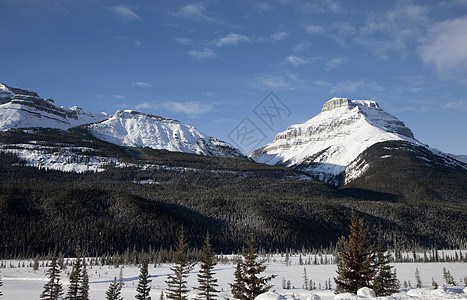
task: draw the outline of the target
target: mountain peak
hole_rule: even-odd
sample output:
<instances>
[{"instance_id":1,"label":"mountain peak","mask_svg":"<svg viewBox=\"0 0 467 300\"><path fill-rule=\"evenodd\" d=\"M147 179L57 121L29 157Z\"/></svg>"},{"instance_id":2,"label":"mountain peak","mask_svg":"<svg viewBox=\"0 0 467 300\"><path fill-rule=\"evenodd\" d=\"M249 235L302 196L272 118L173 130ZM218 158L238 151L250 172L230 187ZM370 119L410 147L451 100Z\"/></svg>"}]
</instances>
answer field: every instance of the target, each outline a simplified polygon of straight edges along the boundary
<instances>
[{"instance_id":1,"label":"mountain peak","mask_svg":"<svg viewBox=\"0 0 467 300\"><path fill-rule=\"evenodd\" d=\"M323 105L322 112L329 111L330 111L337 108L346 108L349 110L355 108L353 107L372 108L380 110L381 110L380 106L379 105L376 101L370 100L351 100L347 98L345 98L333 97L333 98L329 100Z\"/></svg>"},{"instance_id":2,"label":"mountain peak","mask_svg":"<svg viewBox=\"0 0 467 300\"><path fill-rule=\"evenodd\" d=\"M254 151L256 161L262 163L292 167L305 171L317 176L323 180L337 184L337 178L356 157L366 149L376 143L385 141L400 140L418 144L411 130L402 122L394 116L382 110L377 101L367 100L351 100L347 98L339 98L335 97L324 103L321 113L302 124L292 125L284 131L277 134L273 141L261 150Z\"/></svg>"}]
</instances>

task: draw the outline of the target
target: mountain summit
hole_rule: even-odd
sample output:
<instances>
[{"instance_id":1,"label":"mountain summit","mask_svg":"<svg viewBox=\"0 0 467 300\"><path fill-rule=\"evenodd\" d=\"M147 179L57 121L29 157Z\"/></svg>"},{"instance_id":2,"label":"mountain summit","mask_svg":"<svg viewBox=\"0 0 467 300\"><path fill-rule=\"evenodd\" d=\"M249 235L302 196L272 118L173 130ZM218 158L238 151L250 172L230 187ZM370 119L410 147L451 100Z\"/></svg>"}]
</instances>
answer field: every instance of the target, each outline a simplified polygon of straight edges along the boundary
<instances>
[{"instance_id":1,"label":"mountain summit","mask_svg":"<svg viewBox=\"0 0 467 300\"><path fill-rule=\"evenodd\" d=\"M296 168L318 177L322 180L335 184L339 183L337 176L346 170L347 166L369 147L377 143L388 141L406 141L418 145L423 145L416 140L411 130L394 116L382 110L377 102L368 100L350 100L346 98L332 98L324 104L321 113L304 123L290 126L287 130L277 134L272 143L253 151L251 156L258 162L273 165L281 165Z\"/></svg>"},{"instance_id":2,"label":"mountain summit","mask_svg":"<svg viewBox=\"0 0 467 300\"><path fill-rule=\"evenodd\" d=\"M105 121L87 126L91 134L97 138L120 146L131 147L148 147L153 149L166 150L176 152L181 152L220 157L245 157L242 153L231 145L212 137L203 134L199 130L192 126L184 124L178 121L153 115L130 110L118 111L115 114Z\"/></svg>"},{"instance_id":3,"label":"mountain summit","mask_svg":"<svg viewBox=\"0 0 467 300\"><path fill-rule=\"evenodd\" d=\"M60 107L56 105L52 99L46 99L42 98L35 92L23 89L11 87L4 84L0 83L0 131L12 128L28 128L35 127L65 129L91 123L101 121L109 117L104 113L95 113L86 111L76 106L70 108Z\"/></svg>"}]
</instances>

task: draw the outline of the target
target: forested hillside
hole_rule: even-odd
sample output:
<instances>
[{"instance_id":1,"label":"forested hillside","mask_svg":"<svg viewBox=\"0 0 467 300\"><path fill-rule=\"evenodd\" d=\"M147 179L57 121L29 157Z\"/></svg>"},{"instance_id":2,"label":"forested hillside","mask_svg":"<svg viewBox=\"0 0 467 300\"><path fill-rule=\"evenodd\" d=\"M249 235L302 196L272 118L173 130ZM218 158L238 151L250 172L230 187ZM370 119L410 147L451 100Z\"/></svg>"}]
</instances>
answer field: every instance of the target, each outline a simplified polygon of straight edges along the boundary
<instances>
[{"instance_id":1,"label":"forested hillside","mask_svg":"<svg viewBox=\"0 0 467 300\"><path fill-rule=\"evenodd\" d=\"M169 249L173 244L179 227L183 225L191 247L200 247L206 232L210 232L214 249L218 252L230 253L239 250L250 237L255 238L264 249L271 251L278 249L328 246L337 241L338 237L347 233L352 209L365 220L373 233L382 230L385 239L400 246L417 244L442 247L458 247L466 243L467 211L465 201L416 201L386 192L358 187L351 189L340 189L310 178L303 173L290 169L259 164L246 160L226 159L148 149L126 149L94 139L82 130L63 131L41 130L37 133L27 133L20 130L0 133L0 140L4 147L30 143L50 146L49 151L57 151L65 146L93 148L93 155L118 158L120 165L106 165L105 171L79 173L40 169L24 165L13 153L0 154L0 252L3 257L28 256L48 252L56 247L68 255L73 255L78 244L86 255L98 255L129 250Z\"/></svg>"}]
</instances>

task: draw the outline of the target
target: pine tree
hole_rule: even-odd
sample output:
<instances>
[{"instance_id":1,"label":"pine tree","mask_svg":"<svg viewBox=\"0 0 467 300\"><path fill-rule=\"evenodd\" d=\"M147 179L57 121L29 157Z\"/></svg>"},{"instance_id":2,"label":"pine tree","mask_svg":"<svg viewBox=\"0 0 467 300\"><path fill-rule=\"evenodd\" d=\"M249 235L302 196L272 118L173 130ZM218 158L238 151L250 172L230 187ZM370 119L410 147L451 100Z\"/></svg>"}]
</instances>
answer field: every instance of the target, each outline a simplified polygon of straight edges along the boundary
<instances>
[{"instance_id":1,"label":"pine tree","mask_svg":"<svg viewBox=\"0 0 467 300\"><path fill-rule=\"evenodd\" d=\"M308 282L309 284L306 270L305 266L304 268L304 275L303 273L304 283L303 288L306 290L308 290Z\"/></svg>"},{"instance_id":2,"label":"pine tree","mask_svg":"<svg viewBox=\"0 0 467 300\"><path fill-rule=\"evenodd\" d=\"M63 290L62 286L60 282L60 275L61 271L59 267L56 255L56 251L53 254L50 268L48 269L46 273L49 280L44 286L44 289L40 296L41 299L51 300L55 300L60 299L63 295Z\"/></svg>"},{"instance_id":3,"label":"pine tree","mask_svg":"<svg viewBox=\"0 0 467 300\"><path fill-rule=\"evenodd\" d=\"M121 292L121 288L122 288L121 284L117 281L117 277L114 277L114 279L110 284L108 289L106 292L106 299L109 300L122 300L124 299L120 296Z\"/></svg>"},{"instance_id":4,"label":"pine tree","mask_svg":"<svg viewBox=\"0 0 467 300\"><path fill-rule=\"evenodd\" d=\"M89 283L89 278L86 267L86 263L85 259L83 259L81 277L81 281L78 290L78 298L82 300L89 300L89 288L90 290Z\"/></svg>"},{"instance_id":5,"label":"pine tree","mask_svg":"<svg viewBox=\"0 0 467 300\"><path fill-rule=\"evenodd\" d=\"M69 281L70 283L68 287L68 291L66 296L65 299L74 300L79 300L80 298L79 293L79 289L81 278L81 272L82 262L81 257L78 250L77 255L77 256L74 262L73 261L73 266L72 271L69 277Z\"/></svg>"},{"instance_id":6,"label":"pine tree","mask_svg":"<svg viewBox=\"0 0 467 300\"><path fill-rule=\"evenodd\" d=\"M400 284L397 278L396 271L392 272L391 268L392 268L389 264L390 258L390 254L386 254L387 250L384 246L380 236L378 239L378 245L375 251L375 265L374 263L375 275L373 281L372 287L375 292L377 296L389 296L399 291Z\"/></svg>"},{"instance_id":7,"label":"pine tree","mask_svg":"<svg viewBox=\"0 0 467 300\"><path fill-rule=\"evenodd\" d=\"M234 298L237 299L242 299L245 290L245 286L243 280L243 275L242 262L241 258L238 258L237 261L236 268L234 274L234 283L230 284L231 288L231 292Z\"/></svg>"},{"instance_id":8,"label":"pine tree","mask_svg":"<svg viewBox=\"0 0 467 300\"><path fill-rule=\"evenodd\" d=\"M419 270L418 269L417 267L415 272L416 284L416 288L420 288L422 287L422 283Z\"/></svg>"},{"instance_id":9,"label":"pine tree","mask_svg":"<svg viewBox=\"0 0 467 300\"><path fill-rule=\"evenodd\" d=\"M352 214L352 221L350 227L351 232L347 241L343 236L339 239L338 244L339 254L338 252L337 278L333 278L336 284L336 293L349 292L355 294L359 288L370 286L370 282L374 275L374 271L372 267L373 255L373 248L370 244L367 235L367 230L364 225L362 220L357 220L355 214Z\"/></svg>"},{"instance_id":10,"label":"pine tree","mask_svg":"<svg viewBox=\"0 0 467 300\"><path fill-rule=\"evenodd\" d=\"M194 268L194 264L189 261L187 253L188 251L188 246L185 240L183 227L179 233L179 237L178 242L176 246L176 250L174 254L174 265L170 268L174 273L173 275L169 275L166 282L168 286L166 294L166 298L176 300L187 300L189 290L186 286L187 282L186 279L190 271Z\"/></svg>"},{"instance_id":11,"label":"pine tree","mask_svg":"<svg viewBox=\"0 0 467 300\"><path fill-rule=\"evenodd\" d=\"M439 285L438 284L434 279L433 277L432 279L432 285L433 289L438 289Z\"/></svg>"},{"instance_id":12,"label":"pine tree","mask_svg":"<svg viewBox=\"0 0 467 300\"><path fill-rule=\"evenodd\" d=\"M141 266L138 284L136 290L138 294L135 297L136 299L141 300L150 300L150 296L149 295L151 287L150 286L150 282L153 280L149 280L150 274L149 276L148 269L148 263L147 259L144 259Z\"/></svg>"},{"instance_id":13,"label":"pine tree","mask_svg":"<svg viewBox=\"0 0 467 300\"><path fill-rule=\"evenodd\" d=\"M248 242L249 247L246 254L244 254L244 259L238 261L235 273L235 283L231 284L232 294L236 299L247 300L253 300L257 296L270 290L272 286L269 283L270 280L276 277L276 275L265 277L258 277L259 274L265 271L266 267L263 262L259 261L252 242Z\"/></svg>"},{"instance_id":14,"label":"pine tree","mask_svg":"<svg viewBox=\"0 0 467 300\"><path fill-rule=\"evenodd\" d=\"M209 233L207 233L203 249L203 255L201 263L201 267L198 275L198 279L199 287L197 288L199 292L198 295L198 299L205 299L207 300L216 299L216 295L219 291L215 288L219 286L217 284L217 279L214 278L214 274L213 269L216 264L214 254L211 249L211 246L209 237Z\"/></svg>"}]
</instances>

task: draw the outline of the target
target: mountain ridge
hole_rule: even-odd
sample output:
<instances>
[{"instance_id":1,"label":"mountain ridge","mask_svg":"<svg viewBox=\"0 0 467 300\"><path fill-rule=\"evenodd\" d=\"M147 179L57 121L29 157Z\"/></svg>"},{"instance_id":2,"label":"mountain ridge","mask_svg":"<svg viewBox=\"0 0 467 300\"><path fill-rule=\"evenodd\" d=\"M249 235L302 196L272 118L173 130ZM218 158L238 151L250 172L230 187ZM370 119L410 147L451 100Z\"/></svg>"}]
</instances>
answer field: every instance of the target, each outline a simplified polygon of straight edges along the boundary
<instances>
[{"instance_id":1,"label":"mountain ridge","mask_svg":"<svg viewBox=\"0 0 467 300\"><path fill-rule=\"evenodd\" d=\"M375 100L352 100L334 97L325 103L320 113L304 123L290 126L284 131L277 134L272 142L253 151L251 156L256 162L295 168L311 174L331 184L338 185L346 181L341 176L358 156L374 144L387 141L405 141L419 146L428 147L416 139L411 130L401 121L394 116L384 111Z\"/></svg>"},{"instance_id":2,"label":"mountain ridge","mask_svg":"<svg viewBox=\"0 0 467 300\"><path fill-rule=\"evenodd\" d=\"M149 147L155 149L223 157L232 157L247 159L240 151L229 144L213 137L203 134L193 126L174 120L150 114L129 110L117 111L112 117L105 113L95 113L84 110L76 106L69 108L57 106L53 100L41 98L36 92L24 89L12 87L0 83L0 131L16 128L53 128L64 130L80 126L84 126L96 137L123 147Z\"/></svg>"}]
</instances>

